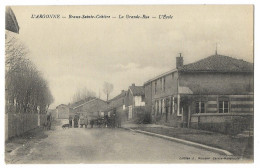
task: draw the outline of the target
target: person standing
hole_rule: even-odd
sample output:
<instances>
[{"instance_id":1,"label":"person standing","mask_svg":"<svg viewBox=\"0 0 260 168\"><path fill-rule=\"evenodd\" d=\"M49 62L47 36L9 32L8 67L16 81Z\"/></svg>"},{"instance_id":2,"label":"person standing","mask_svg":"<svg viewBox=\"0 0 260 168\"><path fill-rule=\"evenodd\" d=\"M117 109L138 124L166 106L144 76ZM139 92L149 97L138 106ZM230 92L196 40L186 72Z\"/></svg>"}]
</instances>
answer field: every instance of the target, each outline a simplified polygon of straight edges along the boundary
<instances>
[{"instance_id":1,"label":"person standing","mask_svg":"<svg viewBox=\"0 0 260 168\"><path fill-rule=\"evenodd\" d=\"M116 115L117 120L116 118L117 126L119 129L121 126L121 113L119 111Z\"/></svg>"},{"instance_id":2,"label":"person standing","mask_svg":"<svg viewBox=\"0 0 260 168\"><path fill-rule=\"evenodd\" d=\"M71 129L72 125L72 120L73 118L70 114L69 119L69 126Z\"/></svg>"},{"instance_id":3,"label":"person standing","mask_svg":"<svg viewBox=\"0 0 260 168\"><path fill-rule=\"evenodd\" d=\"M51 128L51 114L48 114L47 117L47 130L50 130Z\"/></svg>"},{"instance_id":4,"label":"person standing","mask_svg":"<svg viewBox=\"0 0 260 168\"><path fill-rule=\"evenodd\" d=\"M76 115L74 117L74 128L78 128L78 123L79 117L80 116Z\"/></svg>"},{"instance_id":5,"label":"person standing","mask_svg":"<svg viewBox=\"0 0 260 168\"><path fill-rule=\"evenodd\" d=\"M94 119L91 119L90 122L91 128L93 128L94 124Z\"/></svg>"},{"instance_id":6,"label":"person standing","mask_svg":"<svg viewBox=\"0 0 260 168\"><path fill-rule=\"evenodd\" d=\"M88 117L86 116L84 120L85 128L87 128L88 124Z\"/></svg>"},{"instance_id":7,"label":"person standing","mask_svg":"<svg viewBox=\"0 0 260 168\"><path fill-rule=\"evenodd\" d=\"M79 124L80 122L80 128L83 128L84 123L85 125L84 119L84 115L82 114L80 114L80 119Z\"/></svg>"}]
</instances>

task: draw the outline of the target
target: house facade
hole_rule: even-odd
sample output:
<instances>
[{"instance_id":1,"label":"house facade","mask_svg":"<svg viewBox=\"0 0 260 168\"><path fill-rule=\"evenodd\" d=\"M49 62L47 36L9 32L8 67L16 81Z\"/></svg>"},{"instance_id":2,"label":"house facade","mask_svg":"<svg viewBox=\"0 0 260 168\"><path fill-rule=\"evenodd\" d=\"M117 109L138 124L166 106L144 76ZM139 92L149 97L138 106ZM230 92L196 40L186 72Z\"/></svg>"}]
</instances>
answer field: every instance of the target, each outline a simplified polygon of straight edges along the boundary
<instances>
[{"instance_id":1,"label":"house facade","mask_svg":"<svg viewBox=\"0 0 260 168\"><path fill-rule=\"evenodd\" d=\"M125 107L127 91L123 90L122 89L121 93L110 100L108 102L108 106L105 112L109 117L112 113L115 113L121 117L121 121L126 121L127 119L127 112Z\"/></svg>"},{"instance_id":2,"label":"house facade","mask_svg":"<svg viewBox=\"0 0 260 168\"><path fill-rule=\"evenodd\" d=\"M183 57L181 56L176 58L176 68L170 71L160 75L144 83L146 108L151 111L151 117L153 122L179 127L183 127L196 128L221 132L226 133L235 132L239 132L252 127L253 123L253 64L245 61L236 59L226 56L220 55L216 54L191 64L183 65Z\"/></svg>"},{"instance_id":3,"label":"house facade","mask_svg":"<svg viewBox=\"0 0 260 168\"><path fill-rule=\"evenodd\" d=\"M60 105L56 107L56 117L54 118L61 119L69 119L69 106L64 104L60 104Z\"/></svg>"},{"instance_id":4,"label":"house facade","mask_svg":"<svg viewBox=\"0 0 260 168\"><path fill-rule=\"evenodd\" d=\"M145 113L145 98L144 87L142 86L135 86L135 84L132 84L128 89L125 100L125 109L127 112L127 116L128 120L134 119L138 117L139 113L141 115Z\"/></svg>"},{"instance_id":5,"label":"house facade","mask_svg":"<svg viewBox=\"0 0 260 168\"><path fill-rule=\"evenodd\" d=\"M98 98L88 98L88 99L78 102L71 106L70 110L70 114L73 115L77 114L80 115L82 114L83 115L88 117L89 119L101 117L100 116L105 113L104 112L107 108L107 102L102 100Z\"/></svg>"}]
</instances>

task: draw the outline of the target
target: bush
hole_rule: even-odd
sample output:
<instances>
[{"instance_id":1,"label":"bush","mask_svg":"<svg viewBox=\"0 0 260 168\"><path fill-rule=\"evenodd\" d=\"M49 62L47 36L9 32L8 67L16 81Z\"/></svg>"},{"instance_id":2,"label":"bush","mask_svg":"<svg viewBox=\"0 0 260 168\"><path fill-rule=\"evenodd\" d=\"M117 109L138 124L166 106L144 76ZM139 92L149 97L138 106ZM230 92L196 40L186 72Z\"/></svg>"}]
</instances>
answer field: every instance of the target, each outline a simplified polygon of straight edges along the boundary
<instances>
[{"instance_id":1,"label":"bush","mask_svg":"<svg viewBox=\"0 0 260 168\"><path fill-rule=\"evenodd\" d=\"M135 109L136 115L134 122L138 124L146 124L151 123L151 120L150 113L145 110L146 109L139 107L141 108L137 108Z\"/></svg>"}]
</instances>

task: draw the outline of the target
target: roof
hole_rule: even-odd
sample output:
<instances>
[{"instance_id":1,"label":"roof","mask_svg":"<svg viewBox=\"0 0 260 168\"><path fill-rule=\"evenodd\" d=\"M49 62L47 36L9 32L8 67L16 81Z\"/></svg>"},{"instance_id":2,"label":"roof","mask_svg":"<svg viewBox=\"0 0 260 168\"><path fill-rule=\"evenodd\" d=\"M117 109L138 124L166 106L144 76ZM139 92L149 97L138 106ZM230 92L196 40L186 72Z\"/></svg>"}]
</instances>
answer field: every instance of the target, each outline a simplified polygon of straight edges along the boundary
<instances>
[{"instance_id":1,"label":"roof","mask_svg":"<svg viewBox=\"0 0 260 168\"><path fill-rule=\"evenodd\" d=\"M127 92L128 91L123 91L125 90L121 91L121 93L108 101L109 103L107 108L106 111L108 111L121 106L124 104L121 100L120 102L121 99L119 98L124 98Z\"/></svg>"},{"instance_id":2,"label":"roof","mask_svg":"<svg viewBox=\"0 0 260 168\"><path fill-rule=\"evenodd\" d=\"M15 33L19 33L19 26L14 13L10 7L6 7L5 16L5 29L11 31Z\"/></svg>"},{"instance_id":3,"label":"roof","mask_svg":"<svg viewBox=\"0 0 260 168\"><path fill-rule=\"evenodd\" d=\"M236 59L228 56L220 55L213 55L206 58L190 64L184 65L178 69L178 71L185 72L202 72L200 71L209 72L253 72L253 63L250 63L245 61L241 59Z\"/></svg>"},{"instance_id":4,"label":"roof","mask_svg":"<svg viewBox=\"0 0 260 168\"><path fill-rule=\"evenodd\" d=\"M176 68L159 75L145 82L144 85L149 83L155 80L170 74L177 71L184 72L253 72L254 67L252 63L247 62L241 59L236 59L228 56L220 55L216 54L200 60L196 62L185 65L177 69Z\"/></svg>"},{"instance_id":5,"label":"roof","mask_svg":"<svg viewBox=\"0 0 260 168\"><path fill-rule=\"evenodd\" d=\"M133 96L139 96L144 95L144 87L142 86L133 86L133 85L129 87L131 91L133 94Z\"/></svg>"},{"instance_id":6,"label":"roof","mask_svg":"<svg viewBox=\"0 0 260 168\"><path fill-rule=\"evenodd\" d=\"M113 101L114 100L118 99L122 97L124 97L127 92L128 91L123 91L125 90L121 91L121 93L108 101L109 102Z\"/></svg>"},{"instance_id":7,"label":"roof","mask_svg":"<svg viewBox=\"0 0 260 168\"><path fill-rule=\"evenodd\" d=\"M148 84L148 83L160 78L172 73L176 72L178 70L176 68L171 70L161 74L145 82L144 85L147 84Z\"/></svg>"},{"instance_id":8,"label":"roof","mask_svg":"<svg viewBox=\"0 0 260 168\"><path fill-rule=\"evenodd\" d=\"M57 106L56 109L63 106L67 107L69 105L63 104L61 104Z\"/></svg>"},{"instance_id":9,"label":"roof","mask_svg":"<svg viewBox=\"0 0 260 168\"><path fill-rule=\"evenodd\" d=\"M70 105L71 108L74 108L87 102L95 98L93 97L90 97L83 99L76 102Z\"/></svg>"},{"instance_id":10,"label":"roof","mask_svg":"<svg viewBox=\"0 0 260 168\"><path fill-rule=\"evenodd\" d=\"M78 102L82 103L80 104L79 104L71 106L71 108L75 109L84 105L93 101L98 100L103 102L107 102L98 98L92 97L87 97L89 98L84 99Z\"/></svg>"}]
</instances>

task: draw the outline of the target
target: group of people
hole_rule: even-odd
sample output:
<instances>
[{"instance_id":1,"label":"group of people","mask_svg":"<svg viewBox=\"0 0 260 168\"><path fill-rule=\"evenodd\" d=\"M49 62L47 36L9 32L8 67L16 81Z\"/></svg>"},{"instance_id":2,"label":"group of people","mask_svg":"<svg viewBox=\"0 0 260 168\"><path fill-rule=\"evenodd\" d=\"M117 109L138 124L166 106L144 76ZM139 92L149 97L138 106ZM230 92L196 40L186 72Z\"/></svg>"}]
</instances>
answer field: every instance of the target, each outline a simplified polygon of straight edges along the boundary
<instances>
[{"instance_id":1,"label":"group of people","mask_svg":"<svg viewBox=\"0 0 260 168\"><path fill-rule=\"evenodd\" d=\"M73 116L69 116L69 125L70 127L79 128L77 127L83 128L85 126L86 129L88 125L88 117L83 115L82 113L79 117L79 115L75 115L73 118Z\"/></svg>"},{"instance_id":2,"label":"group of people","mask_svg":"<svg viewBox=\"0 0 260 168\"><path fill-rule=\"evenodd\" d=\"M89 123L91 128L93 128L95 124L96 125L99 127L111 127L109 128L121 127L121 118L119 114L114 113L110 116L106 115L104 117L100 117L95 119L90 119L89 121L88 117L82 114L73 116L69 116L69 125L70 127L79 128L83 128L83 127L87 128Z\"/></svg>"}]
</instances>

